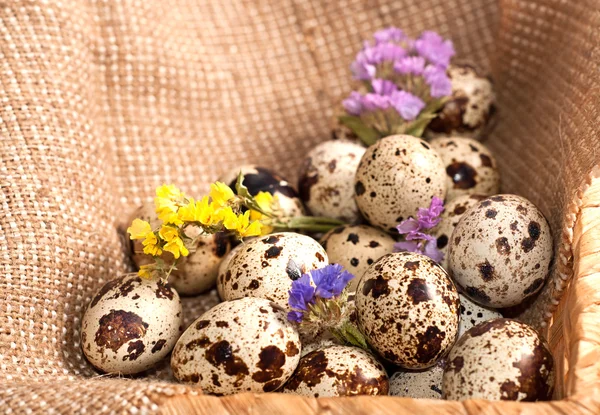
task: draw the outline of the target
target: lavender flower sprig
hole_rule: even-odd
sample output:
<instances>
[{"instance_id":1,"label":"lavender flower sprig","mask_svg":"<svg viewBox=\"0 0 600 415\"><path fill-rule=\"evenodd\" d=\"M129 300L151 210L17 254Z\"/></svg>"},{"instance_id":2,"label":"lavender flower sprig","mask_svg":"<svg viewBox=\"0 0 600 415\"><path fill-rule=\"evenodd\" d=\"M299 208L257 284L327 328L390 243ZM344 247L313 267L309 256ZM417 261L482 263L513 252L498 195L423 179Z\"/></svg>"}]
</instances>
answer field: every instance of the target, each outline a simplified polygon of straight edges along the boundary
<instances>
[{"instance_id":1,"label":"lavender flower sprig","mask_svg":"<svg viewBox=\"0 0 600 415\"><path fill-rule=\"evenodd\" d=\"M348 115L340 117L340 121L355 132L366 144L371 145L378 139L393 134L408 134L420 136L451 93L451 83L446 73L450 60L455 53L452 42L431 31L423 32L419 38L414 40L405 35L400 29L393 27L375 32L373 43L366 42L350 67L355 79L363 81L366 92L353 91L343 104Z\"/></svg>"},{"instance_id":2,"label":"lavender flower sprig","mask_svg":"<svg viewBox=\"0 0 600 415\"><path fill-rule=\"evenodd\" d=\"M434 196L430 204L430 208L419 208L417 214L417 219L410 218L400 223L397 227L398 232L402 235L404 235L405 241L399 242L394 245L394 250L397 252L406 251L418 253L425 255L437 262L442 262L444 255L437 247L437 241L435 237L423 231L432 229L439 224L441 220L440 215L445 209L442 200Z\"/></svg>"},{"instance_id":3,"label":"lavender flower sprig","mask_svg":"<svg viewBox=\"0 0 600 415\"><path fill-rule=\"evenodd\" d=\"M304 274L298 279L293 282L290 290L288 303L292 310L288 314L288 320L298 323L302 333L315 335L326 330L330 331L339 341L367 349L366 341L359 331L349 320L349 311L347 305L348 300L346 287L348 282L355 277L338 264L332 264L320 269L314 270Z\"/></svg>"}]
</instances>

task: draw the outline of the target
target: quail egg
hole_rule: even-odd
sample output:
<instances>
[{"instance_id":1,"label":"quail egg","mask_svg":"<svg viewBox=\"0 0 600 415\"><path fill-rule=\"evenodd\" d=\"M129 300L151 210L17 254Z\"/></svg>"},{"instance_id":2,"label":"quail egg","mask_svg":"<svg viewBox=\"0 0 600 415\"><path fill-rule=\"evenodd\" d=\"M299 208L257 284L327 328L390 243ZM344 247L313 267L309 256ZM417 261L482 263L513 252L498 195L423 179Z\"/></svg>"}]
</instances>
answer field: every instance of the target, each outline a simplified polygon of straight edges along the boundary
<instances>
[{"instance_id":1,"label":"quail egg","mask_svg":"<svg viewBox=\"0 0 600 415\"><path fill-rule=\"evenodd\" d=\"M450 400L482 399L495 400L530 401L549 400L552 396L554 377L554 362L547 343L534 329L523 323L508 319L496 319L474 326L462 336L449 354L443 376L443 390L444 398Z\"/></svg>"},{"instance_id":2,"label":"quail egg","mask_svg":"<svg viewBox=\"0 0 600 415\"><path fill-rule=\"evenodd\" d=\"M433 229L432 233L436 238L437 248L445 255L440 263L444 269L448 270L448 257L447 252L449 240L453 231L460 219L468 209L474 206L480 201L486 198L488 196L478 195L467 195L463 196L460 196L446 203L444 210L440 217L440 223Z\"/></svg>"},{"instance_id":3,"label":"quail egg","mask_svg":"<svg viewBox=\"0 0 600 415\"><path fill-rule=\"evenodd\" d=\"M552 259L553 249L552 237L548 223L536 206L523 197L507 194L492 196L480 202L466 212L457 225L451 237L448 252L448 264L450 273L461 291L475 302L488 307L501 308L514 306L538 292L543 285L548 274Z\"/></svg>"},{"instance_id":4,"label":"quail egg","mask_svg":"<svg viewBox=\"0 0 600 415\"><path fill-rule=\"evenodd\" d=\"M367 270L358 284L355 300L359 327L371 346L384 358L395 364L407 369L420 369L429 367L445 356L454 343L458 332L460 303L458 294L454 285L442 267L426 256L409 252L387 254Z\"/></svg>"},{"instance_id":5,"label":"quail egg","mask_svg":"<svg viewBox=\"0 0 600 415\"><path fill-rule=\"evenodd\" d=\"M92 299L83 317L81 325L81 343L84 354L90 363L99 370L106 373L135 374L150 368L167 356L175 344L182 330L182 308L180 299L175 290L158 280L145 280L134 274L127 274L106 283Z\"/></svg>"},{"instance_id":6,"label":"quail egg","mask_svg":"<svg viewBox=\"0 0 600 415\"><path fill-rule=\"evenodd\" d=\"M472 327L486 321L503 317L498 311L485 308L475 303L468 298L461 294L459 294L460 298L460 319L458 337L459 338L468 330Z\"/></svg>"},{"instance_id":7,"label":"quail egg","mask_svg":"<svg viewBox=\"0 0 600 415\"><path fill-rule=\"evenodd\" d=\"M452 94L436 118L429 123L425 135L429 138L440 136L452 136L457 135L479 139L489 132L496 111L493 85L490 79L479 74L477 70L471 65L464 64L460 65L452 65L448 68L447 73L451 80L452 86Z\"/></svg>"},{"instance_id":8,"label":"quail egg","mask_svg":"<svg viewBox=\"0 0 600 415\"><path fill-rule=\"evenodd\" d=\"M243 246L231 260L221 289L224 299L229 300L242 297L258 297L268 299L287 309L289 292L293 281L301 277L303 273L326 266L329 262L325 251L318 242L308 236L289 232L283 232L260 237L244 244Z\"/></svg>"},{"instance_id":9,"label":"quail egg","mask_svg":"<svg viewBox=\"0 0 600 415\"><path fill-rule=\"evenodd\" d=\"M371 224L394 233L398 232L394 226L417 213L418 208L428 207L434 195L443 200L446 194L446 176L444 162L434 149L426 142L416 137L405 135L396 135L383 138L366 150L358 167L355 178L355 199L362 214Z\"/></svg>"},{"instance_id":10,"label":"quail egg","mask_svg":"<svg viewBox=\"0 0 600 415\"><path fill-rule=\"evenodd\" d=\"M254 196L260 192L268 192L277 197L277 200L282 211L287 217L300 216L304 214L303 206L296 189L281 177L267 168L251 165L244 165L230 171L222 176L219 180L229 185L235 192L235 187L239 173L242 172L244 179L243 184L247 187L250 194Z\"/></svg>"},{"instance_id":11,"label":"quail egg","mask_svg":"<svg viewBox=\"0 0 600 415\"><path fill-rule=\"evenodd\" d=\"M219 298L224 299L224 291L223 293L225 282L225 276L232 258L236 255L238 251L242 249L245 245L245 243L241 243L236 246L225 256L223 260L220 264L218 270L217 285L216 285Z\"/></svg>"},{"instance_id":12,"label":"quail egg","mask_svg":"<svg viewBox=\"0 0 600 415\"><path fill-rule=\"evenodd\" d=\"M198 384L204 392L213 394L226 395L242 392L271 392L281 387L290 377L296 368L300 359L301 346L298 332L288 320L285 312L268 300L256 298L243 298L237 300L220 303L197 319L182 335L174 349L171 360L171 365L175 378L182 382Z\"/></svg>"},{"instance_id":13,"label":"quail egg","mask_svg":"<svg viewBox=\"0 0 600 415\"><path fill-rule=\"evenodd\" d=\"M369 266L386 254L393 251L394 239L389 235L375 228L364 225L345 225L334 229L328 233L320 240L327 253L330 262L339 264L354 275L354 279L350 281L349 288L350 292L355 291L360 279Z\"/></svg>"},{"instance_id":14,"label":"quail egg","mask_svg":"<svg viewBox=\"0 0 600 415\"><path fill-rule=\"evenodd\" d=\"M500 178L495 158L487 147L473 139L461 137L452 137L448 138L438 138L430 142L431 147L437 151L445 164L447 187L447 201L463 195L477 194L488 195L498 194L500 186Z\"/></svg>"},{"instance_id":15,"label":"quail egg","mask_svg":"<svg viewBox=\"0 0 600 415\"><path fill-rule=\"evenodd\" d=\"M402 370L393 374L390 379L390 389L389 394L392 396L407 397L415 399L442 399L442 384L443 368L444 360L429 368L422 370Z\"/></svg>"},{"instance_id":16,"label":"quail egg","mask_svg":"<svg viewBox=\"0 0 600 415\"><path fill-rule=\"evenodd\" d=\"M356 143L345 140L330 140L320 144L309 152L300 170L298 186L301 198L310 212L315 216L321 216L339 219L345 222L353 222L359 218L358 208L354 199L354 177L361 158L365 151L364 147Z\"/></svg>"},{"instance_id":17,"label":"quail egg","mask_svg":"<svg viewBox=\"0 0 600 415\"><path fill-rule=\"evenodd\" d=\"M389 381L384 368L373 356L361 349L354 347L337 345L313 351L302 358L294 374L283 388L282 392L311 397L326 397L368 395L388 395Z\"/></svg>"}]
</instances>

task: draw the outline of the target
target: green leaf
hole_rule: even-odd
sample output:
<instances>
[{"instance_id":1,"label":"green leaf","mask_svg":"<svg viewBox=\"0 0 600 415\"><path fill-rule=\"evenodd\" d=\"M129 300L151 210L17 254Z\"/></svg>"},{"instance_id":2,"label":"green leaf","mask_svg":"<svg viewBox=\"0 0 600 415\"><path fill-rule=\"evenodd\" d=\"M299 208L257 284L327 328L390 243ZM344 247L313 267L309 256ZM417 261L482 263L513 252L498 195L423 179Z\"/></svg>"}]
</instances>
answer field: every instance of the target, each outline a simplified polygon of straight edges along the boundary
<instances>
[{"instance_id":1,"label":"green leaf","mask_svg":"<svg viewBox=\"0 0 600 415\"><path fill-rule=\"evenodd\" d=\"M235 186L237 195L245 199L252 199L252 196L249 191L247 187L243 184L244 178L242 171L240 171Z\"/></svg>"},{"instance_id":2,"label":"green leaf","mask_svg":"<svg viewBox=\"0 0 600 415\"><path fill-rule=\"evenodd\" d=\"M380 137L380 134L374 129L365 125L363 121L359 117L355 116L339 116L339 122L352 130L365 144L369 146L375 144Z\"/></svg>"},{"instance_id":3,"label":"green leaf","mask_svg":"<svg viewBox=\"0 0 600 415\"><path fill-rule=\"evenodd\" d=\"M365 338L358 328L348 321L346 321L333 333L335 336L344 339L345 343L361 348L365 350L370 350Z\"/></svg>"}]
</instances>

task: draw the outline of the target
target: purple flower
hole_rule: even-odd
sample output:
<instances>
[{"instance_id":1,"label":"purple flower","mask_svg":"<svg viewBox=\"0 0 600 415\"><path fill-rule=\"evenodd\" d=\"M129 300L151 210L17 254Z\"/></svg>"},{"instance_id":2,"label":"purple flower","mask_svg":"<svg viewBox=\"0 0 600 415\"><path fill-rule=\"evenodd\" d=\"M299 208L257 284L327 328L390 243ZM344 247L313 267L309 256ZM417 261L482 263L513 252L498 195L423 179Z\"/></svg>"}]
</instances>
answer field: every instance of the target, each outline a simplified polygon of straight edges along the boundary
<instances>
[{"instance_id":1,"label":"purple flower","mask_svg":"<svg viewBox=\"0 0 600 415\"><path fill-rule=\"evenodd\" d=\"M390 97L376 94L374 93L368 93L362 97L361 101L363 110L366 111L371 112L379 110L387 110L390 106Z\"/></svg>"},{"instance_id":2,"label":"purple flower","mask_svg":"<svg viewBox=\"0 0 600 415\"><path fill-rule=\"evenodd\" d=\"M349 114L357 116L361 114L362 110L362 95L356 91L352 91L349 97L341 102L344 108Z\"/></svg>"},{"instance_id":3,"label":"purple flower","mask_svg":"<svg viewBox=\"0 0 600 415\"><path fill-rule=\"evenodd\" d=\"M452 92L452 85L450 80L447 75L446 70L441 68L430 65L428 65L425 69L423 73L426 82L430 87L430 95L434 98L439 98L450 95Z\"/></svg>"},{"instance_id":4,"label":"purple flower","mask_svg":"<svg viewBox=\"0 0 600 415\"><path fill-rule=\"evenodd\" d=\"M400 223L397 227L398 232L405 236L405 241L399 242L394 245L395 251L406 251L419 253L427 256L438 262L443 259L443 253L437 249L437 242L435 237L421 231L431 229L438 225L441 219L440 216L444 209L442 200L434 196L430 204L430 208L419 208L417 212L417 219L410 218Z\"/></svg>"},{"instance_id":5,"label":"purple flower","mask_svg":"<svg viewBox=\"0 0 600 415\"><path fill-rule=\"evenodd\" d=\"M455 54L453 43L449 40L444 40L438 33L431 31L426 31L421 34L421 36L415 41L414 46L418 54L426 59L435 65L445 68L449 65L450 60Z\"/></svg>"},{"instance_id":6,"label":"purple flower","mask_svg":"<svg viewBox=\"0 0 600 415\"><path fill-rule=\"evenodd\" d=\"M392 81L381 79L374 79L371 83L373 90L376 94L388 96L392 95L392 93L398 90L397 86Z\"/></svg>"},{"instance_id":7,"label":"purple flower","mask_svg":"<svg viewBox=\"0 0 600 415\"><path fill-rule=\"evenodd\" d=\"M355 79L366 81L372 80L376 75L377 69L377 65L387 61L395 61L405 56L407 52L404 48L392 43L381 43L374 45L366 43L362 50L357 55L350 67L351 70Z\"/></svg>"},{"instance_id":8,"label":"purple flower","mask_svg":"<svg viewBox=\"0 0 600 415\"><path fill-rule=\"evenodd\" d=\"M418 97L408 92L400 90L393 93L390 98L391 104L402 117L405 121L411 121L415 119L423 109L425 107L425 103Z\"/></svg>"},{"instance_id":9,"label":"purple flower","mask_svg":"<svg viewBox=\"0 0 600 415\"><path fill-rule=\"evenodd\" d=\"M300 278L292 282L292 287L289 292L289 297L288 304L295 309L306 311L308 304L314 303L315 299L315 288L311 284L311 279L309 274L303 274Z\"/></svg>"},{"instance_id":10,"label":"purple flower","mask_svg":"<svg viewBox=\"0 0 600 415\"><path fill-rule=\"evenodd\" d=\"M407 56L394 63L394 70L398 73L405 75L407 74L418 75L422 74L426 63L424 58L420 56Z\"/></svg>"},{"instance_id":11,"label":"purple flower","mask_svg":"<svg viewBox=\"0 0 600 415\"><path fill-rule=\"evenodd\" d=\"M399 42L403 41L407 39L407 37L401 29L394 27L390 27L385 29L380 30L374 33L375 43L393 42Z\"/></svg>"},{"instance_id":12,"label":"purple flower","mask_svg":"<svg viewBox=\"0 0 600 415\"><path fill-rule=\"evenodd\" d=\"M289 311L287 315L288 320L291 321L298 323L301 323L303 319L304 315L305 314L301 311Z\"/></svg>"}]
</instances>

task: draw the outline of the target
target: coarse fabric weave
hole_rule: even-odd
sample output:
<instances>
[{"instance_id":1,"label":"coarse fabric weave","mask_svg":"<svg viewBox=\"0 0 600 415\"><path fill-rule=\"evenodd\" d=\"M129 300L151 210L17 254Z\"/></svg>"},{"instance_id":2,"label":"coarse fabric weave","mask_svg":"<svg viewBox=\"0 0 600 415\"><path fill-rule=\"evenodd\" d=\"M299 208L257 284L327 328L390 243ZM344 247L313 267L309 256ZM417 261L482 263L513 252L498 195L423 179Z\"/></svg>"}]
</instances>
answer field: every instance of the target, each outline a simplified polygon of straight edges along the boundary
<instances>
[{"instance_id":1,"label":"coarse fabric weave","mask_svg":"<svg viewBox=\"0 0 600 415\"><path fill-rule=\"evenodd\" d=\"M327 139L340 101L351 90L349 65L361 44L376 30L393 24L413 35L430 28L453 40L460 59L472 61L494 75L500 116L498 125L487 141L499 161L504 191L524 195L540 207L554 230L557 256L551 277L538 299L520 316L548 334L559 369L557 398L581 396L567 414L598 410L593 391L599 387L599 305L596 230L600 197L594 171L600 134L600 2L596 0L149 0L11 0L0 2L0 411L15 413L214 413L285 411L292 413L370 413L373 408L385 413L412 413L429 409L438 413L520 413L523 407L536 413L559 414L560 407L547 404L426 403L388 398L309 400L280 395L244 395L224 399L196 396L200 390L174 383L166 362L144 378L100 377L83 358L78 337L82 314L95 291L108 280L132 269L126 254L124 229L130 212L143 201L150 200L157 185L173 182L190 195L200 196L221 173L246 162L268 166L294 181L302 158L315 144ZM215 293L183 300L188 324L218 301Z\"/></svg>"}]
</instances>

